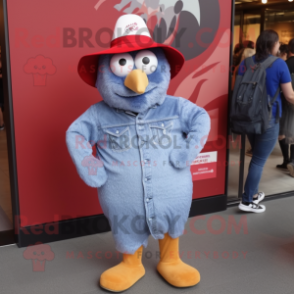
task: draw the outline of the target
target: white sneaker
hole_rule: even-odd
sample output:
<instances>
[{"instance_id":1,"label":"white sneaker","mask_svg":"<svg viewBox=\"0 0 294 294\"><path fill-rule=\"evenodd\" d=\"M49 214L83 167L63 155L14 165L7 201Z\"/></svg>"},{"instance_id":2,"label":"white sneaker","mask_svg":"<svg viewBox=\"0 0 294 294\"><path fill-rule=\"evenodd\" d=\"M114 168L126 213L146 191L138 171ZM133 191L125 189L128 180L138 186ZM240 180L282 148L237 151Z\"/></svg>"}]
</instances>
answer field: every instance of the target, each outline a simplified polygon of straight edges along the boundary
<instances>
[{"instance_id":1,"label":"white sneaker","mask_svg":"<svg viewBox=\"0 0 294 294\"><path fill-rule=\"evenodd\" d=\"M257 198L253 198L253 201L252 202L258 205L265 197L265 193L263 192L258 192L257 194Z\"/></svg>"},{"instance_id":2,"label":"white sneaker","mask_svg":"<svg viewBox=\"0 0 294 294\"><path fill-rule=\"evenodd\" d=\"M293 163L289 163L287 166L288 169L290 173L291 177L294 177L294 164Z\"/></svg>"},{"instance_id":3,"label":"white sneaker","mask_svg":"<svg viewBox=\"0 0 294 294\"><path fill-rule=\"evenodd\" d=\"M252 202L248 204L250 205L246 205L241 202L240 201L239 208L239 209L246 212L263 213L266 209L267 208L263 205L259 205Z\"/></svg>"}]
</instances>

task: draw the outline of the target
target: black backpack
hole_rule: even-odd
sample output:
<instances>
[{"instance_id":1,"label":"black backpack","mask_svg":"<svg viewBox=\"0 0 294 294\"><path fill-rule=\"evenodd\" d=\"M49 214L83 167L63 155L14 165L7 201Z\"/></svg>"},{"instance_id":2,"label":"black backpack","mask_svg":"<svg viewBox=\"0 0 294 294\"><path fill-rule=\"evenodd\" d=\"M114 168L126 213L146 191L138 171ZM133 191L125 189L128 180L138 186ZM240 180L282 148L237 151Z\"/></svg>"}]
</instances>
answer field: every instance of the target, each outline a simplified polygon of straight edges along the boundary
<instances>
[{"instance_id":1,"label":"black backpack","mask_svg":"<svg viewBox=\"0 0 294 294\"><path fill-rule=\"evenodd\" d=\"M237 75L232 98L230 118L231 128L232 132L238 134L262 134L267 128L272 116L272 106L276 101L280 91L280 87L278 88L276 93L273 98L267 94L266 85L266 69L272 65L279 57L270 56L264 62L255 64L253 58L251 57L245 59L245 72L243 76ZM279 103L278 108L276 120L279 121Z\"/></svg>"}]
</instances>

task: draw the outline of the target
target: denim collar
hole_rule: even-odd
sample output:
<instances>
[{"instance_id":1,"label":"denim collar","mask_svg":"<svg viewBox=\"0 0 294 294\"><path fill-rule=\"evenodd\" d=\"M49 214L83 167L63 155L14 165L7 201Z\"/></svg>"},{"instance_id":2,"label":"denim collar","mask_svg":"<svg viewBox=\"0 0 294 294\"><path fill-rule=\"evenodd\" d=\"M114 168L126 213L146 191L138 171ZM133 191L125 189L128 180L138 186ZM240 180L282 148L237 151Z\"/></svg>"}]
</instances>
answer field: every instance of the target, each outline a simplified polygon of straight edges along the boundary
<instances>
[{"instance_id":1,"label":"denim collar","mask_svg":"<svg viewBox=\"0 0 294 294\"><path fill-rule=\"evenodd\" d=\"M117 108L114 108L116 112L121 113L123 112L127 114L132 116L136 116L136 114L134 114L134 113L130 111ZM158 107L159 106L157 103L145 111L141 112L144 113L145 113L149 111L149 109L154 109Z\"/></svg>"}]
</instances>

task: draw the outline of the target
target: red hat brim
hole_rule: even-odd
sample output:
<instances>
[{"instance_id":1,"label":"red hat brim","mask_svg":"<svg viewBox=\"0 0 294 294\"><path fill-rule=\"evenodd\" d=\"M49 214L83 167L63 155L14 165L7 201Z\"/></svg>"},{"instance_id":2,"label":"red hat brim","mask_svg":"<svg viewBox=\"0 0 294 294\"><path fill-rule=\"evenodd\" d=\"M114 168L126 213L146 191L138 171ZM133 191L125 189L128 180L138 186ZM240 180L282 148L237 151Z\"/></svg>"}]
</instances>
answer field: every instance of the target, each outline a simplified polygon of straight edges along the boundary
<instances>
[{"instance_id":1,"label":"red hat brim","mask_svg":"<svg viewBox=\"0 0 294 294\"><path fill-rule=\"evenodd\" d=\"M181 69L184 64L185 59L181 52L176 49L172 47L167 45L154 42L152 39L146 36L141 36L138 35L134 36L120 37L111 42L111 47L103 51L83 56L80 60L78 66L78 72L83 81L92 86L95 87L96 81L97 79L98 63L100 55L112 54L123 53L146 49L155 48L162 48L169 63L171 68L171 78L175 77Z\"/></svg>"}]
</instances>

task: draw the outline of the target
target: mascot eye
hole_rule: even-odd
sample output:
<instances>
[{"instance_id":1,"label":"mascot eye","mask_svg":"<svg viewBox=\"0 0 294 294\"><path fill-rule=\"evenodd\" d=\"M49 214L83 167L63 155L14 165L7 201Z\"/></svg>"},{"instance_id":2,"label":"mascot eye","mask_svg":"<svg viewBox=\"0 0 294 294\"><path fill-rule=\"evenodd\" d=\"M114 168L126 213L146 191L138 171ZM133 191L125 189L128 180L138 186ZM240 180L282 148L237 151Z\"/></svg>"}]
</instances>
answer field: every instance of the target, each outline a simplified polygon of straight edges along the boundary
<instances>
[{"instance_id":1,"label":"mascot eye","mask_svg":"<svg viewBox=\"0 0 294 294\"><path fill-rule=\"evenodd\" d=\"M131 55L127 53L122 53L124 54L117 54L112 57L110 61L110 66L111 70L116 76L123 77L127 76L133 69L134 67L134 61Z\"/></svg>"},{"instance_id":2,"label":"mascot eye","mask_svg":"<svg viewBox=\"0 0 294 294\"><path fill-rule=\"evenodd\" d=\"M122 66L126 65L127 62L126 59L123 58L119 60L119 64Z\"/></svg>"},{"instance_id":3,"label":"mascot eye","mask_svg":"<svg viewBox=\"0 0 294 294\"><path fill-rule=\"evenodd\" d=\"M155 54L149 50L142 50L141 52L140 50L136 56L135 61L136 68L139 69L143 70L147 75L149 75L156 71L158 64L158 60Z\"/></svg>"}]
</instances>

